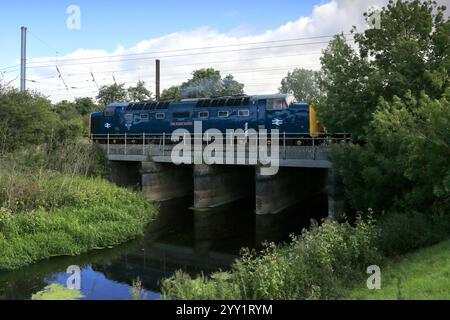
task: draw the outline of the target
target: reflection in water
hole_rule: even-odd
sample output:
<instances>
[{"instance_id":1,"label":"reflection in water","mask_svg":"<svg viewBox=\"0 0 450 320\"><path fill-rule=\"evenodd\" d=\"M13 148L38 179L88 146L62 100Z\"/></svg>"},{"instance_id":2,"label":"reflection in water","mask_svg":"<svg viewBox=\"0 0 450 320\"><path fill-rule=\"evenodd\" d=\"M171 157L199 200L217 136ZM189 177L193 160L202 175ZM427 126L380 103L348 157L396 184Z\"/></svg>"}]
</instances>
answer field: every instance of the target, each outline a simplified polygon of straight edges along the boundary
<instances>
[{"instance_id":1,"label":"reflection in water","mask_svg":"<svg viewBox=\"0 0 450 320\"><path fill-rule=\"evenodd\" d=\"M155 299L159 297L160 279L171 275L179 268L192 275L203 273L207 274L218 269L227 270L242 247L253 247L263 239L282 241L289 240L289 233L300 232L301 228L307 226L310 218L320 219L326 215L327 209L326 194L320 193L302 200L301 204L290 208L276 215L266 216L256 216L254 212L254 198L249 198L207 211L195 211L188 208L193 204L190 198L171 201L161 204L159 218L149 226L144 236L116 248L95 251L75 257L59 257L50 259L16 271L0 273L0 299L30 299L32 294L41 290L49 284L56 283L65 285L69 275L65 273L69 265L78 265L82 269L81 280L81 291L86 299L131 299L130 286L138 277L146 290L145 294L147 299Z\"/></svg>"}]
</instances>

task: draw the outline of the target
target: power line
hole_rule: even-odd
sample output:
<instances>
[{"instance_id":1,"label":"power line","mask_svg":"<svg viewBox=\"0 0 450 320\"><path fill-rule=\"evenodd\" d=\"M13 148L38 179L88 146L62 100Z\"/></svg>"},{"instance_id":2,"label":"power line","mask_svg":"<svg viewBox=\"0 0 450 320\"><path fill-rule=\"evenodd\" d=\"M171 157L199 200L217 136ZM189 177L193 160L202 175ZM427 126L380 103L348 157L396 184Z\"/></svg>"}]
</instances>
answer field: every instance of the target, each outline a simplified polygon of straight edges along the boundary
<instances>
[{"instance_id":1,"label":"power line","mask_svg":"<svg viewBox=\"0 0 450 320\"><path fill-rule=\"evenodd\" d=\"M222 69L218 71L225 73L239 74L244 73L257 73L265 71L283 71L294 68L298 68L301 66L297 65L287 65L277 66L277 68L266 67L260 68L247 68L243 69L239 68L227 69ZM165 79L177 79L181 76L186 74L188 72L176 72L174 73L165 73L168 75L163 77ZM38 80L33 80L32 82L36 82L47 84L51 84L51 82L43 81L44 80L52 79L56 79L60 77L53 77L49 78L46 78ZM93 80L86 79L84 80L74 81L70 81L71 84L78 83L88 82ZM65 77L66 79L75 76L73 75L66 75ZM110 79L108 78L101 78L100 81ZM120 71L113 71L113 73L120 73ZM149 79L154 80L154 76ZM84 73L79 75L85 75ZM110 71L107 72L110 73ZM121 72L124 73L126 72Z\"/></svg>"},{"instance_id":2,"label":"power line","mask_svg":"<svg viewBox=\"0 0 450 320\"><path fill-rule=\"evenodd\" d=\"M177 52L182 52L194 50L204 50L242 46L261 44L276 43L307 40L319 39L328 38L334 37L336 35L323 35L325 36L305 37L296 38L277 40L265 41L233 44L203 47L190 48L167 50L146 52L115 55L109 55L101 57L88 57L82 58L62 59L58 62L79 61L97 59L114 58L121 57L138 56L152 54L170 53ZM46 61L33 62L29 62L37 64L42 63L51 62L51 60ZM237 50L250 50L255 48L242 48L240 49L234 49ZM288 46L302 45L304 44L292 44ZM350 34L345 34L344 36L352 35Z\"/></svg>"},{"instance_id":3,"label":"power line","mask_svg":"<svg viewBox=\"0 0 450 320\"><path fill-rule=\"evenodd\" d=\"M250 45L272 43L277 43L295 41L308 40L334 37L336 35L322 35L324 36L307 37L303 37L288 39L254 42L233 44L216 46L189 48L169 50L146 52L141 53L116 55L109 55L101 57L88 57L82 58L62 59L57 62L78 61L96 59L115 58L119 57L136 56L165 53L180 52L195 50L202 50ZM180 56L202 54L207 54L238 51L255 50L270 48L274 48L295 46L319 44L329 43L329 40L324 42L318 42L294 44L279 46L270 46L255 48L244 48L224 51L220 51L200 53L189 53L181 55L175 55ZM58 54L59 54L58 50L33 33L33 36ZM34 61L30 61L29 64L40 64L49 62L53 62L52 60ZM5 70L18 67L20 65L14 65L2 68L0 70ZM116 60L108 60L104 61L92 62L94 63L115 62ZM33 68L49 67L51 66L36 66ZM349 36L352 34L343 34L343 36ZM353 41L353 39L344 39L347 41ZM77 64L64 64L67 65L79 65ZM118 61L130 61L128 60L117 60ZM167 58L172 56L164 56Z\"/></svg>"},{"instance_id":4,"label":"power line","mask_svg":"<svg viewBox=\"0 0 450 320\"><path fill-rule=\"evenodd\" d=\"M270 59L274 59L303 56L317 55L322 53L318 51L317 52L303 53L299 53L295 54L271 56L246 58L244 59L222 60L210 61L194 63L184 64L180 64L170 65L170 68L178 67L182 67L204 65L211 65L218 64L235 63L245 61L254 61ZM112 70L96 72L98 74L104 74L102 73L108 74L112 72L128 72L140 70L144 68L141 67L137 68L116 70ZM79 76L85 75L89 71L82 73L72 73L66 74L66 77ZM43 78L41 80L57 78L58 76L49 77Z\"/></svg>"},{"instance_id":5,"label":"power line","mask_svg":"<svg viewBox=\"0 0 450 320\"><path fill-rule=\"evenodd\" d=\"M54 51L55 51L56 55L60 55L59 54L58 50L53 47L47 43L47 42L43 40L35 34L29 30L28 31L31 35L42 43L49 48Z\"/></svg>"},{"instance_id":6,"label":"power line","mask_svg":"<svg viewBox=\"0 0 450 320\"><path fill-rule=\"evenodd\" d=\"M190 56L207 55L225 53L238 52L254 50L259 50L280 48L284 48L301 46L308 45L326 44L330 42L309 42L311 43L306 43L286 45L270 46L250 48L245 48L229 50L195 53L188 53L176 55L161 56L157 56L140 58L135 58L116 60L108 60L89 62L78 63L66 64L60 64L60 66L90 65L94 64L113 63L120 63L126 61L135 61L152 60L156 58L172 58ZM37 69L38 68L49 68L55 65L43 65L41 66L30 66L29 68ZM62 62L60 60L58 63Z\"/></svg>"}]
</instances>

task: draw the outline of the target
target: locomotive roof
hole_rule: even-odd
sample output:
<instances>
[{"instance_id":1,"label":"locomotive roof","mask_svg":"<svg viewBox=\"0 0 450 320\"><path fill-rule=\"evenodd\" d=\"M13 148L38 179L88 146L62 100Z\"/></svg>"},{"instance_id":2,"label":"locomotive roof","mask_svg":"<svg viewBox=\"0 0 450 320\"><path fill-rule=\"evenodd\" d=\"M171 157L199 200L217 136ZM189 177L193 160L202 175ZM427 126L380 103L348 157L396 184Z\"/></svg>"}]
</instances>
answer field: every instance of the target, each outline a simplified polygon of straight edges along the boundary
<instances>
[{"instance_id":1,"label":"locomotive roof","mask_svg":"<svg viewBox=\"0 0 450 320\"><path fill-rule=\"evenodd\" d=\"M226 96L222 96L202 98L193 98L177 100L149 100L137 102L116 103L112 103L106 106L110 108L125 107L131 107L136 105L155 104L159 105L161 109L166 109L171 105L175 105L185 103L190 103L194 104L197 103L201 103L201 101L207 101L237 99L255 100L268 99L287 99L294 96L290 94L268 94L266 95L242 95Z\"/></svg>"}]
</instances>

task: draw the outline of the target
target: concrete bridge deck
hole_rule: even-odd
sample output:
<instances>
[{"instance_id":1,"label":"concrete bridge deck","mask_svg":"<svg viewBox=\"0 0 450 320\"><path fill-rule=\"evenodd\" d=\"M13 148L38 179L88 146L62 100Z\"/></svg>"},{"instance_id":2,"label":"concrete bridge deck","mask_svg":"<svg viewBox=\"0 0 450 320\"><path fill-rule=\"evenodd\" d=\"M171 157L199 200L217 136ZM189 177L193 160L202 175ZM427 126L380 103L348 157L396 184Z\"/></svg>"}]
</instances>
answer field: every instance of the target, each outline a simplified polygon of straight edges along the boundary
<instances>
[{"instance_id":1,"label":"concrete bridge deck","mask_svg":"<svg viewBox=\"0 0 450 320\"><path fill-rule=\"evenodd\" d=\"M199 163L197 154L197 164L194 160L194 144L192 148L188 163L177 165L173 163L172 152L176 145L159 140L159 143L148 143L146 139L125 141L115 140L113 144L108 138L107 143L100 144L111 164L113 181L122 185L138 185L145 194L153 201L162 201L192 195L194 200L193 208L202 210L212 208L249 196L255 198L255 212L259 218L257 227L263 238L270 234L273 227L274 216L308 196L322 192L326 192L328 196L328 217L335 218L342 213L342 196L340 183L335 175L330 158L332 144L347 142L344 139L332 143L325 141L293 145L284 141L280 143L277 154L270 154L271 145L268 145L269 159L279 156L279 169L275 175L266 175L262 173L264 166L259 163L257 149L247 144L241 147L240 162L236 159L237 144L233 149L235 153L231 164L224 145L222 154L215 159L222 159L221 163L209 165L203 151L209 146L203 143L199 149L204 161Z\"/></svg>"},{"instance_id":2,"label":"concrete bridge deck","mask_svg":"<svg viewBox=\"0 0 450 320\"><path fill-rule=\"evenodd\" d=\"M148 144L144 145L130 144L112 144L108 145L102 144L101 147L104 151L110 161L133 161L138 162L147 161L151 161L159 163L173 163L172 156L173 145L167 145L163 146ZM332 164L329 159L331 151L331 145L323 146L280 146L278 157L280 167L294 167L317 168L331 168ZM245 164L240 163L239 165L255 165L254 163L250 163L250 159L258 159L258 154L250 152L247 146L244 154ZM222 164L227 164L225 151L222 156L223 158ZM192 153L191 158L191 163L194 163L194 156ZM234 164L238 164L235 158Z\"/></svg>"}]
</instances>

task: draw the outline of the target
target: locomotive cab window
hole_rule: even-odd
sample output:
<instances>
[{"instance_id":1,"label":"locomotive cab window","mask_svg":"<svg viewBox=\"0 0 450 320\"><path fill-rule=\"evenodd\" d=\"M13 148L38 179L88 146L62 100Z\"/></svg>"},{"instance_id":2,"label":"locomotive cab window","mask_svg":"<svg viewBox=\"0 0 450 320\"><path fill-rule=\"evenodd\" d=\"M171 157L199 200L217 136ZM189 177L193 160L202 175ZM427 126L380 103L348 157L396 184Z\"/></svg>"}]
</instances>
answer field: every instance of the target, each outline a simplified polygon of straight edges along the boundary
<instances>
[{"instance_id":1,"label":"locomotive cab window","mask_svg":"<svg viewBox=\"0 0 450 320\"><path fill-rule=\"evenodd\" d=\"M165 114L163 113L158 113L155 115L156 119L160 120L165 119Z\"/></svg>"},{"instance_id":2,"label":"locomotive cab window","mask_svg":"<svg viewBox=\"0 0 450 320\"><path fill-rule=\"evenodd\" d=\"M239 110L238 115L240 117L248 117L250 113L249 110Z\"/></svg>"},{"instance_id":3,"label":"locomotive cab window","mask_svg":"<svg viewBox=\"0 0 450 320\"><path fill-rule=\"evenodd\" d=\"M141 120L148 120L149 119L149 115L145 113L141 114L140 115Z\"/></svg>"},{"instance_id":4,"label":"locomotive cab window","mask_svg":"<svg viewBox=\"0 0 450 320\"><path fill-rule=\"evenodd\" d=\"M267 110L283 110L288 109L288 105L285 99L268 99L267 102Z\"/></svg>"},{"instance_id":5,"label":"locomotive cab window","mask_svg":"<svg viewBox=\"0 0 450 320\"><path fill-rule=\"evenodd\" d=\"M225 118L229 117L229 112L227 111L219 111L218 113L218 117Z\"/></svg>"},{"instance_id":6,"label":"locomotive cab window","mask_svg":"<svg viewBox=\"0 0 450 320\"><path fill-rule=\"evenodd\" d=\"M106 107L104 110L104 116L106 117L110 117L114 116L115 112L115 107Z\"/></svg>"}]
</instances>

